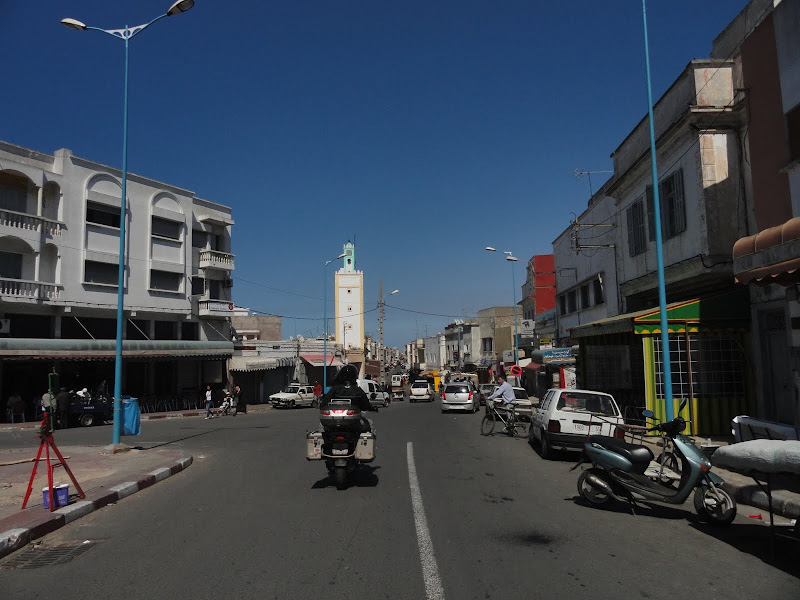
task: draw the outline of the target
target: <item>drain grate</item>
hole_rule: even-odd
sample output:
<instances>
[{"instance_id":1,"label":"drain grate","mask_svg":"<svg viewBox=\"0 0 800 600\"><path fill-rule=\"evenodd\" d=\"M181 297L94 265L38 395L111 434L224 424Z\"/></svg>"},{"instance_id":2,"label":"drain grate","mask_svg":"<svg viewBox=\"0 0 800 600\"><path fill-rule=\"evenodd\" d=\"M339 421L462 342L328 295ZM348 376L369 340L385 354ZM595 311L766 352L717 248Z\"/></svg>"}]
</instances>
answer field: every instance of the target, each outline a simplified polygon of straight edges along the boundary
<instances>
[{"instance_id":1,"label":"drain grate","mask_svg":"<svg viewBox=\"0 0 800 600\"><path fill-rule=\"evenodd\" d=\"M82 542L73 544L66 544L47 547L41 546L33 546L16 554L0 564L0 569L4 570L21 569L31 569L67 563L79 556L94 546L96 542Z\"/></svg>"}]
</instances>

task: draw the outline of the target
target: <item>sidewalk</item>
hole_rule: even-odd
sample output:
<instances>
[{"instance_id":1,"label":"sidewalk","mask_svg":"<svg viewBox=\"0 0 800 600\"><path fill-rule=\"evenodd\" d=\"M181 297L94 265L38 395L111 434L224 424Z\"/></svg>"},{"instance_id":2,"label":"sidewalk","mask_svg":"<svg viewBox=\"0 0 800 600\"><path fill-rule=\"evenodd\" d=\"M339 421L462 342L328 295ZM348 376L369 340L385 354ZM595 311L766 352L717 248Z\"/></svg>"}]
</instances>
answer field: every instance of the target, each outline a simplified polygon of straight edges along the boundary
<instances>
[{"instance_id":1,"label":"sidewalk","mask_svg":"<svg viewBox=\"0 0 800 600\"><path fill-rule=\"evenodd\" d=\"M766 522L769 518L769 505L767 496L752 478L713 465L713 455L711 459L714 472L724 480L723 488L739 503L758 508L765 511L762 516ZM800 519L800 478L788 476L772 476L772 509L774 514L790 519ZM712 445L723 446L731 444L734 438L726 438L698 436L690 436L699 448L710 441ZM650 445L654 455L658 456L661 449L659 445L660 438L645 438L645 443Z\"/></svg>"},{"instance_id":2,"label":"sidewalk","mask_svg":"<svg viewBox=\"0 0 800 600\"><path fill-rule=\"evenodd\" d=\"M47 465L42 455L26 509L21 509L32 471L38 446L0 451L0 557L83 516L154 484L187 468L192 462L192 458L181 451L160 449L136 450L115 454L101 454L102 447L59 446L59 450L85 494L85 499L80 498L77 490L63 467L54 465L59 460L51 455L51 462L54 466L54 482L69 483L69 504L52 512L44 508L42 488L47 486Z\"/></svg>"}]
</instances>

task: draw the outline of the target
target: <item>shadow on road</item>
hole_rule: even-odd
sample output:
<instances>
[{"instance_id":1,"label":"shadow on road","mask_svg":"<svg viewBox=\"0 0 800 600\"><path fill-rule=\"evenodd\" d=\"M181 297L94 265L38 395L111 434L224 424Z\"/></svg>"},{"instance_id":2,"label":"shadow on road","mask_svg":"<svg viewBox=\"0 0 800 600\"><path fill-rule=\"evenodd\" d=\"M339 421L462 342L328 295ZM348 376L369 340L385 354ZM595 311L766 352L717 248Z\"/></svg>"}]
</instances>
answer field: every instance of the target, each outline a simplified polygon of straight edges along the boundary
<instances>
[{"instance_id":1,"label":"shadow on road","mask_svg":"<svg viewBox=\"0 0 800 600\"><path fill-rule=\"evenodd\" d=\"M220 428L214 428L216 429L207 430L191 435L187 435L183 437L172 440L171 441L158 443L154 445L146 447L142 446L136 446L132 449L141 450L148 450L172 444L182 441L220 431Z\"/></svg>"},{"instance_id":2,"label":"shadow on road","mask_svg":"<svg viewBox=\"0 0 800 600\"><path fill-rule=\"evenodd\" d=\"M626 502L612 501L607 506L598 507L587 504L579 495L563 499L566 501L571 501L580 506L584 507L588 510L596 510L598 511L629 514L633 517L666 519L670 520L685 519L692 520L696 515L681 508L672 506L646 502L638 499L635 506Z\"/></svg>"},{"instance_id":3,"label":"shadow on road","mask_svg":"<svg viewBox=\"0 0 800 600\"><path fill-rule=\"evenodd\" d=\"M735 523L727 527L715 527L696 520L691 525L695 529L735 548L741 552L795 577L800 577L800 562L798 558L800 554L800 531L791 532L784 527L776 528L773 552L770 532L768 526L761 524L743 524Z\"/></svg>"},{"instance_id":4,"label":"shadow on road","mask_svg":"<svg viewBox=\"0 0 800 600\"><path fill-rule=\"evenodd\" d=\"M382 467L365 465L360 467L349 477L348 482L352 487L376 487L379 481L379 476L374 472ZM323 489L331 486L335 487L335 479L331 471L328 476L316 482L312 485L311 489Z\"/></svg>"}]
</instances>

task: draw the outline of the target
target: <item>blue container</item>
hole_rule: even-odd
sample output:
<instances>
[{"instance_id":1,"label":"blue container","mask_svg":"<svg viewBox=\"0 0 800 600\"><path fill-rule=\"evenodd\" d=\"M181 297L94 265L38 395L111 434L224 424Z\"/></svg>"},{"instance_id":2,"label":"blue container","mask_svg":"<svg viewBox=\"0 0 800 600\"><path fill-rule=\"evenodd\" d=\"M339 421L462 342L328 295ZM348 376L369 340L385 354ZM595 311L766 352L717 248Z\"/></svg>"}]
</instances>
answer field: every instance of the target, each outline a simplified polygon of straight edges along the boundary
<instances>
[{"instance_id":1,"label":"blue container","mask_svg":"<svg viewBox=\"0 0 800 600\"><path fill-rule=\"evenodd\" d=\"M49 509L49 489L48 487L44 487L42 488L43 500L43 508L48 509ZM55 489L54 491L54 501L55 499Z\"/></svg>"},{"instance_id":2,"label":"blue container","mask_svg":"<svg viewBox=\"0 0 800 600\"><path fill-rule=\"evenodd\" d=\"M69 501L69 484L59 484L55 483L53 490L54 502L56 507L63 507L68 505ZM49 509L49 491L48 487L42 487L43 501L43 508L50 510Z\"/></svg>"},{"instance_id":3,"label":"blue container","mask_svg":"<svg viewBox=\"0 0 800 600\"><path fill-rule=\"evenodd\" d=\"M140 425L140 410L137 398L122 396L123 430L121 435L132 436L139 435L141 430Z\"/></svg>"}]
</instances>

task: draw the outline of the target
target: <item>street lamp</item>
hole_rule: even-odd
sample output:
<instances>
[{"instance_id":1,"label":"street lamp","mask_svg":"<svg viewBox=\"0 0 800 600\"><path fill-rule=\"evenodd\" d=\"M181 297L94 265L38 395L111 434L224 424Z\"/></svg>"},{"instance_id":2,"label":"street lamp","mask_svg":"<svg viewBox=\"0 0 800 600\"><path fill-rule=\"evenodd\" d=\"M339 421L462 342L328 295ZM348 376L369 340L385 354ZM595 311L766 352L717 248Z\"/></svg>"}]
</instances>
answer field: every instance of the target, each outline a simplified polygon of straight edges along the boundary
<instances>
[{"instance_id":1,"label":"street lamp","mask_svg":"<svg viewBox=\"0 0 800 600\"><path fill-rule=\"evenodd\" d=\"M514 315L514 364L518 364L519 351L518 344L518 323L517 314L516 289L514 267L513 263L519 260L515 257L514 257L511 251L504 251L502 252L507 255L504 259L509 262L511 266L512 282L512 291ZM484 249L491 252L496 252L497 250L490 246L488 246Z\"/></svg>"},{"instance_id":2,"label":"street lamp","mask_svg":"<svg viewBox=\"0 0 800 600\"><path fill-rule=\"evenodd\" d=\"M327 266L334 261L345 257L345 253L342 253L334 259L330 259L324 263L324 301L323 305L324 323L323 361L323 392L327 392L327 372L328 368L327 359L328 322L327 319Z\"/></svg>"},{"instance_id":3,"label":"street lamp","mask_svg":"<svg viewBox=\"0 0 800 600\"><path fill-rule=\"evenodd\" d=\"M179 0L171 5L167 12L145 24L132 27L126 25L124 29L109 30L85 25L80 21L70 18L65 18L60 22L68 28L81 31L86 30L92 30L101 32L123 40L125 44L124 77L123 141L122 162L122 184L121 195L117 306L116 339L114 388L114 416L113 423L112 444L118 446L120 442L121 419L122 341L124 291L125 245L127 162L128 99L128 56L129 40L157 21L165 17L176 15L190 10L194 5L194 0Z\"/></svg>"},{"instance_id":4,"label":"street lamp","mask_svg":"<svg viewBox=\"0 0 800 600\"><path fill-rule=\"evenodd\" d=\"M379 352L378 350L379 358L379 381L381 384L385 384L385 379L383 371L384 351L383 331L384 317L384 307L385 303L383 299L382 286L382 280L379 280ZM392 295L399 293L399 289L395 289L389 294Z\"/></svg>"}]
</instances>

